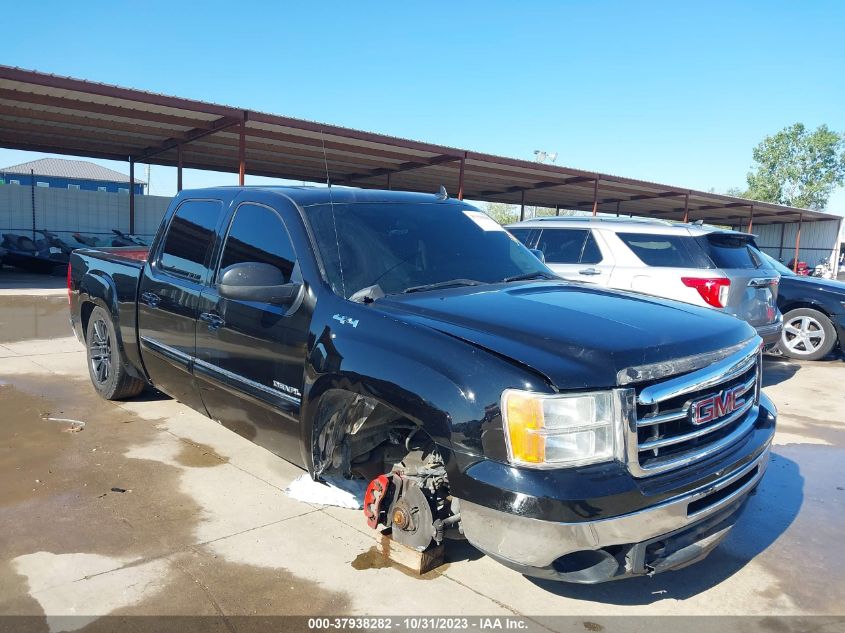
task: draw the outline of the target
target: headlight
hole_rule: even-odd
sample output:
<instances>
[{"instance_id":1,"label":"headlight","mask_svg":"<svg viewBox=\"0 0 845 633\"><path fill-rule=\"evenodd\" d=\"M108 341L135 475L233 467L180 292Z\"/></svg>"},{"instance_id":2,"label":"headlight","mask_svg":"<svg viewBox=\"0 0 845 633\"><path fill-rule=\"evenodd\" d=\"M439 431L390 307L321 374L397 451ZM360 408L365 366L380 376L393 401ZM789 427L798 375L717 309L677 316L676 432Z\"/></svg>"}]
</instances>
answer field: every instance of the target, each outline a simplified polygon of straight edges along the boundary
<instances>
[{"instance_id":1,"label":"headlight","mask_svg":"<svg viewBox=\"0 0 845 633\"><path fill-rule=\"evenodd\" d=\"M623 422L622 399L614 391L548 395L513 389L503 391L501 407L509 460L513 464L543 468L561 468L614 460L620 456L622 447L621 435Z\"/></svg>"}]
</instances>

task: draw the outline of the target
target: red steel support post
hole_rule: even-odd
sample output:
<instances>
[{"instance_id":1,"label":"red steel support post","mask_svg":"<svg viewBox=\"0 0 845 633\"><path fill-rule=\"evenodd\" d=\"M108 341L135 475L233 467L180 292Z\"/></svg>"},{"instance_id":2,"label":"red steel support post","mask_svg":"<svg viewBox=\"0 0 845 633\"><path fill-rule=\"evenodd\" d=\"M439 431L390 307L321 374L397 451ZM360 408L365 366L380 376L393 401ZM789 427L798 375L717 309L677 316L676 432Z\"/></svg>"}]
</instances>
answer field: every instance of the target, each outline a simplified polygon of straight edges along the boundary
<instances>
[{"instance_id":1,"label":"red steel support post","mask_svg":"<svg viewBox=\"0 0 845 633\"><path fill-rule=\"evenodd\" d=\"M593 200L592 215L595 216L597 215L598 205L598 185L599 181L598 176L594 181L594 195Z\"/></svg>"},{"instance_id":2,"label":"red steel support post","mask_svg":"<svg viewBox=\"0 0 845 633\"><path fill-rule=\"evenodd\" d=\"M795 246L795 254L793 264L793 272L797 273L799 258L801 229L803 220L803 214L799 214L799 222L797 228Z\"/></svg>"},{"instance_id":3,"label":"red steel support post","mask_svg":"<svg viewBox=\"0 0 845 633\"><path fill-rule=\"evenodd\" d=\"M130 156L129 163L129 234L135 234L135 179L134 177L135 167L134 159Z\"/></svg>"},{"instance_id":4,"label":"red steel support post","mask_svg":"<svg viewBox=\"0 0 845 633\"><path fill-rule=\"evenodd\" d=\"M750 205L750 215L747 227L747 231L745 231L749 233L751 232L753 227L754 213L754 204Z\"/></svg>"},{"instance_id":5,"label":"red steel support post","mask_svg":"<svg viewBox=\"0 0 845 633\"><path fill-rule=\"evenodd\" d=\"M183 168L182 145L178 145L176 149L177 149L177 192L181 192L183 187L183 176L182 172Z\"/></svg>"},{"instance_id":6,"label":"red steel support post","mask_svg":"<svg viewBox=\"0 0 845 633\"><path fill-rule=\"evenodd\" d=\"M30 171L30 193L31 199L32 233L32 239L34 243L36 236L36 208L35 191L36 183L34 175L34 171L32 168Z\"/></svg>"},{"instance_id":7,"label":"red steel support post","mask_svg":"<svg viewBox=\"0 0 845 633\"><path fill-rule=\"evenodd\" d=\"M465 158L460 159L459 183L458 184L458 195L457 193L458 200L463 200L464 190L464 184L465 162Z\"/></svg>"},{"instance_id":8,"label":"red steel support post","mask_svg":"<svg viewBox=\"0 0 845 633\"><path fill-rule=\"evenodd\" d=\"M245 182L245 171L246 167L245 162L245 125L245 121L240 124L239 139L239 186L244 186Z\"/></svg>"},{"instance_id":9,"label":"red steel support post","mask_svg":"<svg viewBox=\"0 0 845 633\"><path fill-rule=\"evenodd\" d=\"M685 194L684 214L683 219L683 223L688 223L689 219L689 194Z\"/></svg>"}]
</instances>

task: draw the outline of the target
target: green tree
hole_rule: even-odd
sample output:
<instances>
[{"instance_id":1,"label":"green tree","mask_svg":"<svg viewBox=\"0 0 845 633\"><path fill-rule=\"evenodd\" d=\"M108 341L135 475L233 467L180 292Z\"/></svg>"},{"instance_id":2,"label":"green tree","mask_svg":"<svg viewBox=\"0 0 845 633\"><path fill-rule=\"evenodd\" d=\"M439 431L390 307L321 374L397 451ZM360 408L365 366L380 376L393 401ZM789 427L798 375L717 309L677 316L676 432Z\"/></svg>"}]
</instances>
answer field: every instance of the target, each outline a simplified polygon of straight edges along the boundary
<instances>
[{"instance_id":1,"label":"green tree","mask_svg":"<svg viewBox=\"0 0 845 633\"><path fill-rule=\"evenodd\" d=\"M500 224L504 225L518 221L519 217L519 206L505 203L495 202L487 202L481 209Z\"/></svg>"},{"instance_id":2,"label":"green tree","mask_svg":"<svg viewBox=\"0 0 845 633\"><path fill-rule=\"evenodd\" d=\"M756 164L747 176L748 190L740 194L742 197L809 209L823 209L834 189L845 184L845 137L823 125L809 132L802 123L796 123L771 136L767 136L753 151L753 158Z\"/></svg>"},{"instance_id":3,"label":"green tree","mask_svg":"<svg viewBox=\"0 0 845 633\"><path fill-rule=\"evenodd\" d=\"M519 217L520 205L496 202L486 202L482 208L482 210L499 223L503 225L519 221ZM555 216L555 208L526 206L525 213L525 219L540 217ZM567 216L574 215L576 211L560 209L560 216Z\"/></svg>"}]
</instances>

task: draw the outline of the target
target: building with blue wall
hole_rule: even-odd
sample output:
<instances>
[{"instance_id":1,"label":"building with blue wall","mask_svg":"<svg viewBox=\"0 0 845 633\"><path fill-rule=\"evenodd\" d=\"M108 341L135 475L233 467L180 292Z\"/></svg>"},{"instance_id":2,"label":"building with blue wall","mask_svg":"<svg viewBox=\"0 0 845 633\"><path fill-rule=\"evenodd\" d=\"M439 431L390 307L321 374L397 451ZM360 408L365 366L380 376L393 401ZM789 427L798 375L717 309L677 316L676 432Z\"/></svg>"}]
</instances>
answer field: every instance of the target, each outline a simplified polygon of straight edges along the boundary
<instances>
[{"instance_id":1,"label":"building with blue wall","mask_svg":"<svg viewBox=\"0 0 845 633\"><path fill-rule=\"evenodd\" d=\"M87 161L52 158L45 158L33 161L0 169L0 185L17 186L30 186L77 190L99 191L129 194L129 176ZM144 195L146 183L136 178L134 183L135 195Z\"/></svg>"}]
</instances>

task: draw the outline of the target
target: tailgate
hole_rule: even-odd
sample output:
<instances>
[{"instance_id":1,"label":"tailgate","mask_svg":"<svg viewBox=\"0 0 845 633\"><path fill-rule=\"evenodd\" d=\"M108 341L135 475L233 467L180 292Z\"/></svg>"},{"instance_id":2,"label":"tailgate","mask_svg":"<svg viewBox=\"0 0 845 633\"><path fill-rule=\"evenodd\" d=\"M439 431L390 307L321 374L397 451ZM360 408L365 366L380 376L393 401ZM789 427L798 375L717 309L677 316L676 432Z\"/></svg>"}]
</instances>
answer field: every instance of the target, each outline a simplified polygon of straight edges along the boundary
<instances>
[{"instance_id":1,"label":"tailgate","mask_svg":"<svg viewBox=\"0 0 845 633\"><path fill-rule=\"evenodd\" d=\"M698 238L713 262L730 281L729 291L725 311L757 327L773 323L777 318L776 302L780 275L754 252L753 236L745 234L717 232Z\"/></svg>"},{"instance_id":2,"label":"tailgate","mask_svg":"<svg viewBox=\"0 0 845 633\"><path fill-rule=\"evenodd\" d=\"M724 271L731 282L727 304L725 311L746 321L755 327L759 327L772 323L776 320L777 312L776 305L779 275L775 271L768 269L759 269L752 271L742 269L729 269Z\"/></svg>"}]
</instances>

